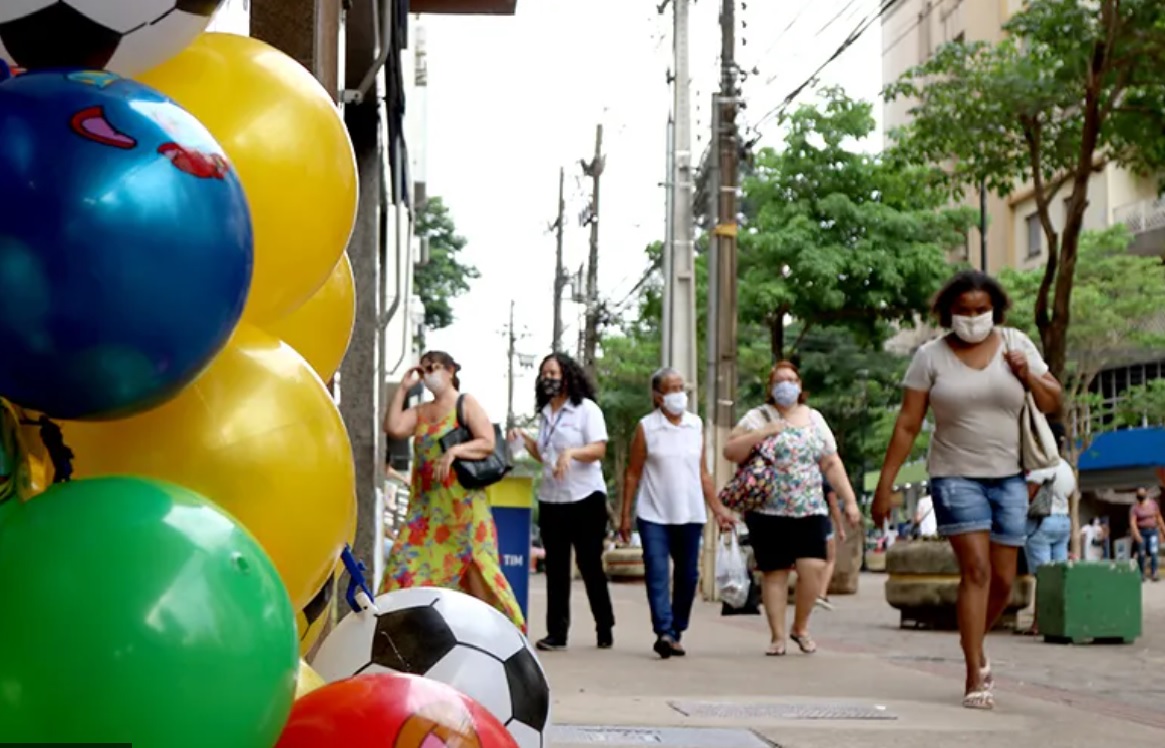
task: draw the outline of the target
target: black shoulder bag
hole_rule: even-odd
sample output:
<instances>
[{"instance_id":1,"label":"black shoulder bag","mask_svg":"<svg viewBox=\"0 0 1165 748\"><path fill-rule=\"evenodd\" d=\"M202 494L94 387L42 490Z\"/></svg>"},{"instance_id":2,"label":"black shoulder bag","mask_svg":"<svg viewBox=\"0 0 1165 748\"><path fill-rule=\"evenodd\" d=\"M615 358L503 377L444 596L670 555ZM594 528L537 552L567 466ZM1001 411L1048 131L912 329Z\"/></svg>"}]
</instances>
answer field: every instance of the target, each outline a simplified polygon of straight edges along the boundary
<instances>
[{"instance_id":1,"label":"black shoulder bag","mask_svg":"<svg viewBox=\"0 0 1165 748\"><path fill-rule=\"evenodd\" d=\"M458 480L464 488L473 490L487 487L501 481L513 468L507 441L499 425L493 424L495 440L494 452L486 458L478 460L456 459L452 464ZM456 407L456 417L458 426L439 440L443 452L447 452L454 446L472 441L475 437L465 422L463 412L463 394L458 399Z\"/></svg>"}]
</instances>

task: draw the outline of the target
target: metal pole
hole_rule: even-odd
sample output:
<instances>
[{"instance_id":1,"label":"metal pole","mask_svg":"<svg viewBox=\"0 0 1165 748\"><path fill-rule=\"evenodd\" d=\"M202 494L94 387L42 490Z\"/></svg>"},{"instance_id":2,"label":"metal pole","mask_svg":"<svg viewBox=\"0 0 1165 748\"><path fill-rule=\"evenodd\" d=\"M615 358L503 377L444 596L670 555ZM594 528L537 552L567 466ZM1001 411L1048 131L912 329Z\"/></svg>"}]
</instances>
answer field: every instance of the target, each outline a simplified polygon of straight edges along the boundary
<instances>
[{"instance_id":1,"label":"metal pole","mask_svg":"<svg viewBox=\"0 0 1165 748\"><path fill-rule=\"evenodd\" d=\"M586 297L586 317L583 364L588 375L593 379L595 375L595 361L598 339L599 311L598 292L599 226L600 216L600 179L605 167L604 158L602 152L603 126L600 122L596 129L594 160L584 166L584 172L592 178L592 197L590 221L590 249L587 270Z\"/></svg>"},{"instance_id":2,"label":"metal pole","mask_svg":"<svg viewBox=\"0 0 1165 748\"><path fill-rule=\"evenodd\" d=\"M737 109L737 71L734 57L735 43L735 0L722 0L720 20L721 28L721 84L717 140L719 173L717 222L713 231L713 240L717 243L716 378L717 399L713 419L715 433L714 478L716 486L724 486L735 468L723 458L723 450L735 419L735 399L737 380L737 291L736 262L738 225L737 220L738 145L735 121ZM704 597L713 600L717 599L714 569L715 552L718 542L718 527L710 521L705 529L702 586Z\"/></svg>"},{"instance_id":3,"label":"metal pole","mask_svg":"<svg viewBox=\"0 0 1165 748\"><path fill-rule=\"evenodd\" d=\"M718 286L718 239L713 235L709 239L706 259L707 281L705 362L706 367L705 384L705 445L709 471L714 473L717 459L715 432L714 428L718 398L716 379L718 356L717 340ZM719 95L714 93L712 97L712 132L708 182L710 226L715 227L719 222L719 198L720 171L718 142L720 126Z\"/></svg>"},{"instance_id":4,"label":"metal pole","mask_svg":"<svg viewBox=\"0 0 1165 748\"><path fill-rule=\"evenodd\" d=\"M514 325L515 301L511 299L509 316L508 335L508 391L506 425L507 434L515 425L514 406L514 366L516 339Z\"/></svg>"}]
</instances>

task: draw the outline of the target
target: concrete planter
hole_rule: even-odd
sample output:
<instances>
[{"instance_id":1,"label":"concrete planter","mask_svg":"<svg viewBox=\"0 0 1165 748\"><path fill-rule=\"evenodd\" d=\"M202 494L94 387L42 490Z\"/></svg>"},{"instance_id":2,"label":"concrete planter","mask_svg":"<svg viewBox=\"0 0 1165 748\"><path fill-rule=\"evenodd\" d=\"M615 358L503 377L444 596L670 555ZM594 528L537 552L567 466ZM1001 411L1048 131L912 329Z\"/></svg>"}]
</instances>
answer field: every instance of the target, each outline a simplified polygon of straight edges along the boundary
<instances>
[{"instance_id":1,"label":"concrete planter","mask_svg":"<svg viewBox=\"0 0 1165 748\"><path fill-rule=\"evenodd\" d=\"M901 626L947 629L957 628L956 609L959 575L957 560L949 543L944 540L899 540L884 555L888 578L885 585L885 596L888 603L901 612ZM1000 626L1014 625L1015 614L1031 605L1034 595L1034 578L1029 575L1016 578L1010 603Z\"/></svg>"}]
</instances>

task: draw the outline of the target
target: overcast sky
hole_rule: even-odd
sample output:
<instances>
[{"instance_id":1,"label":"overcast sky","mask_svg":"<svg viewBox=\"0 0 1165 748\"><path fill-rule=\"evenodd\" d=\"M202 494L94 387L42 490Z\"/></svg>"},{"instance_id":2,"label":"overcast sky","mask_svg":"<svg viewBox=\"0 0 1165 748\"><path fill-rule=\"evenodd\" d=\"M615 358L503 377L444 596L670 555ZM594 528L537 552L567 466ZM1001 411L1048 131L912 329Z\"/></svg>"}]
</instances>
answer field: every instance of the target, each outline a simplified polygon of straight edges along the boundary
<instances>
[{"instance_id":1,"label":"overcast sky","mask_svg":"<svg viewBox=\"0 0 1165 748\"><path fill-rule=\"evenodd\" d=\"M666 78L672 55L672 11L658 15L655 0L519 0L517 16L506 18L425 16L429 53L428 190L446 200L460 233L469 240L463 258L480 269L482 276L455 305L456 321L450 328L430 334L430 346L448 350L464 365L463 388L481 398L494 420L503 420L506 406L506 342L503 336L511 298L516 299L521 352L541 357L549 352L552 338L554 236L547 230L556 210L558 168L567 167L566 265L573 270L586 260L588 235L577 219L587 203L590 180L583 180L579 160L592 155L596 123L604 122L607 168L602 179L599 277L601 296L616 301L624 298L645 270L644 246L663 237L666 124L672 97ZM750 0L738 3L738 59L745 70L757 70L745 83L745 124L754 125L824 62L856 25L876 8L879 0ZM691 35L695 133L693 151L698 156L708 144L710 96L719 83L718 0L696 0L692 10ZM874 99L880 87L881 39L877 23L821 76L825 83L845 86L851 95ZM516 384L516 412L532 411L533 373L522 372ZM580 308L568 303L564 308L566 345L573 352L578 333ZM771 119L760 127L764 144L780 144Z\"/></svg>"}]
</instances>

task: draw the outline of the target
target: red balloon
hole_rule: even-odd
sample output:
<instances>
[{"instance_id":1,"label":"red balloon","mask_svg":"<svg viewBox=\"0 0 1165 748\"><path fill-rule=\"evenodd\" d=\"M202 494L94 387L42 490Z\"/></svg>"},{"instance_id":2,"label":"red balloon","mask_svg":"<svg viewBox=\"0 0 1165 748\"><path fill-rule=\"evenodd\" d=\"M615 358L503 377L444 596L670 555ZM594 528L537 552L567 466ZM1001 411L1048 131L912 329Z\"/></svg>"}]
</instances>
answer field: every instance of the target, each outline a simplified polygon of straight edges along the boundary
<instances>
[{"instance_id":1,"label":"red balloon","mask_svg":"<svg viewBox=\"0 0 1165 748\"><path fill-rule=\"evenodd\" d=\"M290 718L276 748L331 748L336 745L351 748L518 748L513 738L502 724L479 704L448 685L413 675L393 673L363 675L330 684L295 701Z\"/></svg>"}]
</instances>

